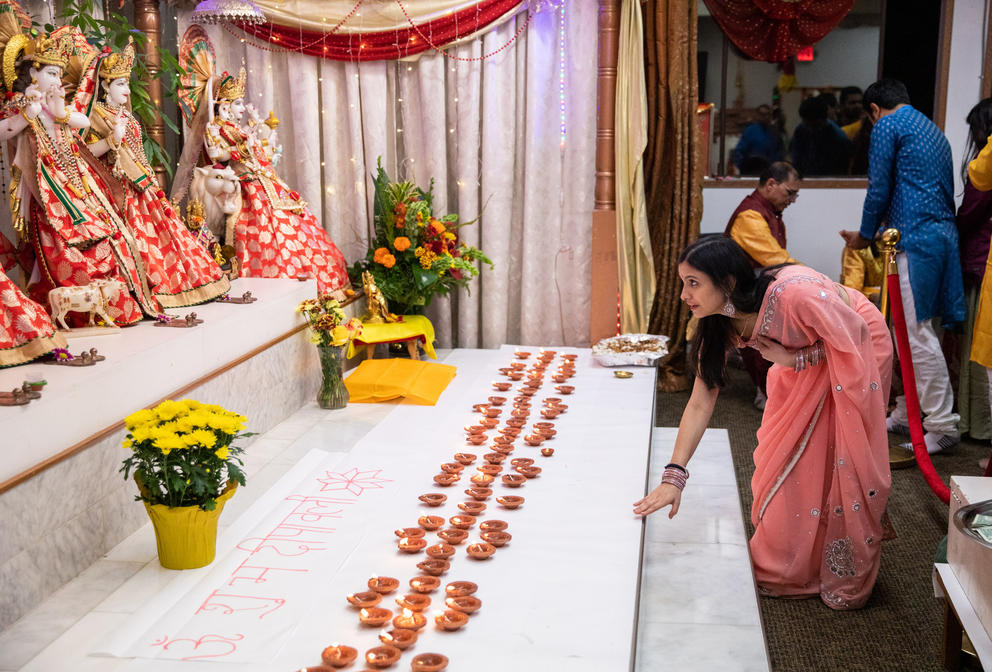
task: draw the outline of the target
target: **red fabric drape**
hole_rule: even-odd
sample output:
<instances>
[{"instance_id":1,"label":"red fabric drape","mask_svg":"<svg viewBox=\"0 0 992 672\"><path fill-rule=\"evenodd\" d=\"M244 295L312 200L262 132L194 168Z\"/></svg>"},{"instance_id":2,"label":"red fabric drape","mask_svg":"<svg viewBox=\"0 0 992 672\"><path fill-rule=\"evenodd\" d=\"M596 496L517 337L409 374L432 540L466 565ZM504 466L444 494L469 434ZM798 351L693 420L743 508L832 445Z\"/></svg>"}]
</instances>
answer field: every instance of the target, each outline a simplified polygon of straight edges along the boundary
<instances>
[{"instance_id":1,"label":"red fabric drape","mask_svg":"<svg viewBox=\"0 0 992 672\"><path fill-rule=\"evenodd\" d=\"M491 0L461 11L399 30L358 33L325 33L303 30L271 23L252 24L238 24L242 31L259 40L266 41L279 48L340 61L364 61L397 59L415 55L429 49L441 47L485 28L520 6L520 0Z\"/></svg>"},{"instance_id":2,"label":"red fabric drape","mask_svg":"<svg viewBox=\"0 0 992 672\"><path fill-rule=\"evenodd\" d=\"M752 59L776 63L785 61L796 54L803 47L811 46L820 40L836 26L849 12L853 6L855 0L704 0L705 4L721 29L739 49Z\"/></svg>"}]
</instances>

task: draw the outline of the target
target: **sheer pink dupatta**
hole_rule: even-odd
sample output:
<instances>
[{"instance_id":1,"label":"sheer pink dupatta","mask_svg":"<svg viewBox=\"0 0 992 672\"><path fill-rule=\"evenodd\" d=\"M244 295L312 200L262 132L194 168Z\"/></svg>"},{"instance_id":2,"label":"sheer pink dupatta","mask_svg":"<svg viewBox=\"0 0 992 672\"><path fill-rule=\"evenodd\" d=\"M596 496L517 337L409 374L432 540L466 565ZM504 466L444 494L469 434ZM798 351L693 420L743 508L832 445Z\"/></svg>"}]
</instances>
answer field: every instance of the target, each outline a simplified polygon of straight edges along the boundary
<instances>
[{"instance_id":1,"label":"sheer pink dupatta","mask_svg":"<svg viewBox=\"0 0 992 672\"><path fill-rule=\"evenodd\" d=\"M759 317L757 333L795 349L822 340L827 363L798 372L775 364L768 373L768 398L754 456L752 521L756 529L750 543L756 578L764 593L784 596L819 595L829 607L838 609L859 608L867 601L879 571L882 518L891 484L885 416L891 374L892 346L881 313L858 292L848 292L825 276L807 267L793 266L782 268L766 293ZM849 305L839 292L847 294Z\"/></svg>"}]
</instances>

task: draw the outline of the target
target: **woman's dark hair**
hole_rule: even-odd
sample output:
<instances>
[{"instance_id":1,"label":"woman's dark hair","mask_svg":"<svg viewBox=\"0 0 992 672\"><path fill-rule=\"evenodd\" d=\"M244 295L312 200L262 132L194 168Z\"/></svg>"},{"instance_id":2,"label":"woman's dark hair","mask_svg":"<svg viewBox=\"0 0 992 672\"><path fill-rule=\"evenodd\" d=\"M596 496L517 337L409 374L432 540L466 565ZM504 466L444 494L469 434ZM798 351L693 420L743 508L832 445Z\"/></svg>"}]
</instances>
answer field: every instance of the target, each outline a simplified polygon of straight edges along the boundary
<instances>
[{"instance_id":1,"label":"woman's dark hair","mask_svg":"<svg viewBox=\"0 0 992 672\"><path fill-rule=\"evenodd\" d=\"M717 287L727 293L729 300L739 313L758 313L765 292L780 266L766 268L756 277L748 256L739 245L730 238L722 234L703 237L690 244L680 255L678 263L686 263L709 277ZM698 374L709 389L725 386L726 354L737 335L729 317L721 315L712 315L699 319L691 349L698 354Z\"/></svg>"},{"instance_id":2,"label":"woman's dark hair","mask_svg":"<svg viewBox=\"0 0 992 672\"><path fill-rule=\"evenodd\" d=\"M968 183L968 165L986 145L988 137L992 132L992 98L985 98L976 104L969 112L966 119L969 129L968 145L962 163L962 176L964 183Z\"/></svg>"}]
</instances>

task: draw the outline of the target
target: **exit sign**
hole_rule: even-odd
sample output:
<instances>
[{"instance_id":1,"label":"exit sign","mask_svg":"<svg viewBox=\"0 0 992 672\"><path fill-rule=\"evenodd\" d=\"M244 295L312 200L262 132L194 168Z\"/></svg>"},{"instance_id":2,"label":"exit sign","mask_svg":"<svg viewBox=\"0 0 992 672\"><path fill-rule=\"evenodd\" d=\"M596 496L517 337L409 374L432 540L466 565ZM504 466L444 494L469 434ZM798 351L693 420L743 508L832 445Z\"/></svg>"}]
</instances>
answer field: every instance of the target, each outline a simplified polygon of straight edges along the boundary
<instances>
[{"instance_id":1,"label":"exit sign","mask_svg":"<svg viewBox=\"0 0 992 672\"><path fill-rule=\"evenodd\" d=\"M814 60L814 52L812 46L801 48L796 55L796 60L802 62L810 62Z\"/></svg>"}]
</instances>

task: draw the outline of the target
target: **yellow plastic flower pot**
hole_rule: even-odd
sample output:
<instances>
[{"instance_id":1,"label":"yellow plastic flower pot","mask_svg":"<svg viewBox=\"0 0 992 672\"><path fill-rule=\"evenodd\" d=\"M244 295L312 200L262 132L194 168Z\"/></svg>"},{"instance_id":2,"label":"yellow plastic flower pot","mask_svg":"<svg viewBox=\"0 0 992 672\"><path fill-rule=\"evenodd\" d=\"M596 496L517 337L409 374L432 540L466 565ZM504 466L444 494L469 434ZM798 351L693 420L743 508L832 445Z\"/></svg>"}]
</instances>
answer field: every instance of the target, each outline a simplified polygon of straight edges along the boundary
<instances>
[{"instance_id":1,"label":"yellow plastic flower pot","mask_svg":"<svg viewBox=\"0 0 992 672\"><path fill-rule=\"evenodd\" d=\"M238 484L232 480L225 490L217 499L217 507L212 511L204 511L197 506L177 507L170 507L163 505L152 505L145 502L145 506L155 531L159 561L164 568L177 570L198 568L210 564L215 558L218 519L226 503L234 494Z\"/></svg>"}]
</instances>

